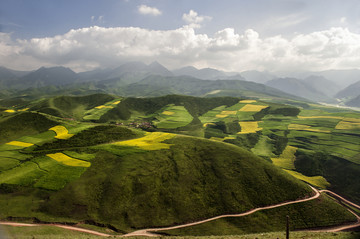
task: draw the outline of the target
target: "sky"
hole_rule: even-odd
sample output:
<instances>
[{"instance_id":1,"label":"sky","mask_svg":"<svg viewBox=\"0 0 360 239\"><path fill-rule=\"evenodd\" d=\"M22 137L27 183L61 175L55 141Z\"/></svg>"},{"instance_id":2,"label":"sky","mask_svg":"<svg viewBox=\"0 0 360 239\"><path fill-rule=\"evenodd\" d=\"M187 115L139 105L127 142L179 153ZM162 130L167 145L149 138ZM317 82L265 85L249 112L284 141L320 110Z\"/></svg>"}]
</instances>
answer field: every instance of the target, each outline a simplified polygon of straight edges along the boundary
<instances>
[{"instance_id":1,"label":"sky","mask_svg":"<svg viewBox=\"0 0 360 239\"><path fill-rule=\"evenodd\" d=\"M354 0L134 0L0 0L0 66L18 70L33 70L43 66L66 66L78 72L99 68L116 67L128 61L142 61L146 63L157 61L170 69L174 69L190 65L199 68L209 67L221 70L241 72L246 70L273 71L318 71L332 69L349 69L360 68L360 0Z\"/></svg>"}]
</instances>

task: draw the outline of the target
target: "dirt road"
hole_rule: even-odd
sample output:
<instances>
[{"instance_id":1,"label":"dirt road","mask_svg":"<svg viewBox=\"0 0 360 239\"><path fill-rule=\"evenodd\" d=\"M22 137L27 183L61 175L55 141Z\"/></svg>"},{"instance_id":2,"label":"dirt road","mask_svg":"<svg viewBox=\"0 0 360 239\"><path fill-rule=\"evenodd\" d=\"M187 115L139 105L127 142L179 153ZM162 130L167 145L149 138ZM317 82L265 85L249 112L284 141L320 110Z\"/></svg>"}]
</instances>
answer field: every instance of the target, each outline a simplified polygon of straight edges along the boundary
<instances>
[{"instance_id":1,"label":"dirt road","mask_svg":"<svg viewBox=\"0 0 360 239\"><path fill-rule=\"evenodd\" d=\"M191 223L184 224L175 226L160 228L143 229L138 231L135 231L131 233L124 235L125 236L138 236L142 235L153 236L155 235L151 232L156 232L169 230L183 228L201 224L215 220L222 218L233 217L240 217L244 216L249 215L258 211L270 209L288 205L293 204L300 203L316 199L320 196L320 192L316 189L310 186L314 192L316 194L313 196L308 198L287 202L277 204L264 207L256 208L246 212L238 214L232 214L222 215L203 220Z\"/></svg>"},{"instance_id":2,"label":"dirt road","mask_svg":"<svg viewBox=\"0 0 360 239\"><path fill-rule=\"evenodd\" d=\"M132 232L121 236L127 237L134 236L146 236L151 237L160 236L156 232L182 228L188 227L201 224L222 218L233 217L240 217L252 214L258 211L271 209L280 207L288 205L300 203L316 199L320 196L320 192L330 194L341 201L345 202L350 205L356 208L360 209L360 206L347 200L339 195L331 191L327 190L323 190L319 191L316 189L310 186L315 194L308 198L301 199L277 204L264 207L256 208L246 212L238 214L232 214L222 215L199 221L170 227L156 228L144 229ZM112 235L95 231L72 226L63 225L59 224L33 224L27 223L5 222L0 222L0 224L4 225L17 226L39 226L43 225L54 226L70 230L82 232L105 237L115 236ZM354 224L335 227L327 229L319 230L315 230L313 231L330 232L335 232L349 229L354 228L360 226L360 217L350 210L348 210L352 213L357 217L357 222Z\"/></svg>"}]
</instances>

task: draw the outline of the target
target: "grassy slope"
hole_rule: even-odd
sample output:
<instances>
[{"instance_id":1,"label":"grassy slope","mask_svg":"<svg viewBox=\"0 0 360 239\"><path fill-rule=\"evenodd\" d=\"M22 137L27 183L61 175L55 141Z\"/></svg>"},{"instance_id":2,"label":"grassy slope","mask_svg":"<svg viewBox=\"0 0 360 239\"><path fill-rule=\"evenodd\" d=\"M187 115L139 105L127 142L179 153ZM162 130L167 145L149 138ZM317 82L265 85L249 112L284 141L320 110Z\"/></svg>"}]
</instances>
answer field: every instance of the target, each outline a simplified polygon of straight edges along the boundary
<instances>
[{"instance_id":1,"label":"grassy slope","mask_svg":"<svg viewBox=\"0 0 360 239\"><path fill-rule=\"evenodd\" d=\"M174 138L175 145L169 150L148 152L134 148L113 146L109 144L88 148L88 146L110 141L106 139L113 130L109 128L96 131L84 131L66 141L58 140L39 149L55 151L65 147L70 149L74 145L81 148L74 149L75 155L97 155L89 158L93 166L78 179L50 197L48 204L41 206L42 212L38 211L41 202L50 196L50 192L24 194L24 189L14 190L13 193L2 195L1 207L9 209L0 215L34 216L51 221L64 217L66 221L87 219L113 224L127 231L131 227L138 227L158 225L169 225L216 215L233 210L242 210L273 201L287 200L289 195L283 194L284 198L277 198L272 191L281 189L275 189L268 186L273 180L283 187L272 175L268 170L258 172L247 169L257 166L258 158L250 163L254 156L244 151L233 148L225 150L224 144L192 139ZM290 123L307 124L316 129L325 130L336 126L336 120L312 119L298 119L293 117L299 113L297 108L269 103L270 107L252 116L264 122L259 125L264 129L256 134L238 135L236 139L225 141L248 147L267 159L266 154L271 152L271 156L279 155L288 143L301 147L295 163L296 169L309 176L324 175L335 190L355 201L359 198L359 166L343 158L329 155L325 150L336 148L328 142L336 140L349 147L358 139L358 135L349 135L350 131L336 129L336 137L328 138L329 133L301 131L288 134L286 125ZM147 99L126 99L102 117L104 121L130 118L135 109L138 116L150 116L171 103L185 108L195 118L190 124L174 131L188 133L203 129L199 117L214 108L221 106L230 108L240 100L228 97L206 99L182 96L169 96ZM51 127L55 122L41 115L32 113L19 113L1 119L0 123L6 126L5 130L13 130L11 141L25 135L38 133ZM230 118L217 121L213 132L223 137L239 130ZM333 109L313 109L301 112L303 116L320 115ZM14 151L1 151L7 158L27 157ZM61 108L68 115L82 111L69 105ZM358 117L357 114L335 111L331 114L345 117ZM28 121L35 125L30 126L31 132L20 130ZM17 159L4 167L12 168L22 162ZM190 213L180 213L183 207L195 209ZM241 158L232 156L234 151L240 150ZM33 173L43 175L43 171L37 172L35 166ZM38 179L32 173L29 181ZM267 190L265 198L261 193L265 187ZM25 195L31 195L32 205L28 200ZM137 195L132 204L127 200ZM14 128L11 121L17 117L24 117L14 121ZM36 122L32 122L31 117L40 118ZM179 174L179 168L185 171L184 175ZM209 138L213 131L205 131ZM245 155L250 155L246 160L240 159ZM322 145L320 150L311 146ZM221 160L226 160L232 164L227 165ZM249 184L253 190L245 190ZM225 170L225 166L231 169L229 173ZM214 197L205 196L215 192ZM67 201L75 196L74 201ZM19 207L22 203L28 206ZM169 192L168 188L176 188ZM28 163L30 168L33 160ZM267 149L264 154L263 147ZM342 151L336 151L341 155ZM52 178L57 177L55 173Z\"/></svg>"},{"instance_id":2,"label":"grassy slope","mask_svg":"<svg viewBox=\"0 0 360 239\"><path fill-rule=\"evenodd\" d=\"M286 216L288 215L290 219L290 230L298 230L306 228L316 228L331 225L338 225L345 221L351 222L356 222L356 218L341 206L326 196L321 196L320 198L309 202L262 211L240 218L226 218L187 228L165 231L165 233L172 235L190 235L194 236L205 235L229 235L255 233L274 231L280 231L285 229L286 221Z\"/></svg>"},{"instance_id":3,"label":"grassy slope","mask_svg":"<svg viewBox=\"0 0 360 239\"><path fill-rule=\"evenodd\" d=\"M69 184L62 190L52 195L46 206L46 210L54 215L64 217L71 216L80 220L89 219L104 223L110 223L124 230L132 228L138 228L178 224L222 214L240 212L256 207L299 198L308 193L310 189L303 184L266 162L239 148L226 144L186 137L177 137L167 142L174 144L169 150L154 151L134 154L120 157L108 152L99 152L96 158L92 160L92 166L83 174L81 178ZM66 200L69 196L73 200Z\"/></svg>"},{"instance_id":4,"label":"grassy slope","mask_svg":"<svg viewBox=\"0 0 360 239\"><path fill-rule=\"evenodd\" d=\"M52 115L78 119L81 120L87 110L89 110L97 106L105 104L107 102L115 99L114 97L106 94L93 94L95 95L79 96L61 96L55 97L41 101L30 108L30 110L34 110Z\"/></svg>"},{"instance_id":5,"label":"grassy slope","mask_svg":"<svg viewBox=\"0 0 360 239\"><path fill-rule=\"evenodd\" d=\"M29 135L35 134L46 131L53 126L57 124L55 121L50 120L44 116L36 113L25 112L23 113L19 113L9 117L0 120L0 144L5 143L18 138Z\"/></svg>"}]
</instances>

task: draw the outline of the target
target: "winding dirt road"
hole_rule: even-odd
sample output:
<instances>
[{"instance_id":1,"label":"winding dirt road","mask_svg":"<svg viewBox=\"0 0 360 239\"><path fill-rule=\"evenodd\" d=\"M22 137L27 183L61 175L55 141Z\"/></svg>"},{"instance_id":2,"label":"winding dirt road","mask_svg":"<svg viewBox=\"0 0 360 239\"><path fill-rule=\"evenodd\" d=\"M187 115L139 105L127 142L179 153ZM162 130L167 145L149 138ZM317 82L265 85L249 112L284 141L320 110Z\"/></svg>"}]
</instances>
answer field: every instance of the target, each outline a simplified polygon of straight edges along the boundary
<instances>
[{"instance_id":1,"label":"winding dirt road","mask_svg":"<svg viewBox=\"0 0 360 239\"><path fill-rule=\"evenodd\" d=\"M347 200L339 195L331 191L327 190L323 190L319 191L310 185L314 193L314 195L308 198L301 199L277 204L264 207L256 208L246 212L238 214L230 214L222 215L199 221L180 225L168 227L158 228L153 228L138 230L121 236L121 237L140 236L146 236L151 237L160 236L156 232L182 228L188 227L201 224L212 221L222 218L235 217L240 217L252 214L258 211L271 209L293 204L305 202L316 199L322 194L319 193L326 193L330 194L337 199L346 203L356 208L360 209L360 206ZM27 223L5 222L0 222L0 224L4 225L15 226L29 226L29 227L46 225L58 227L70 230L82 232L91 234L99 236L108 237L115 235L112 235L95 231L72 226L63 225L59 224L33 224ZM357 222L354 224L318 230L313 230L313 232L336 232L358 227L360 226L360 217L350 210L348 210L356 216Z\"/></svg>"},{"instance_id":2,"label":"winding dirt road","mask_svg":"<svg viewBox=\"0 0 360 239\"><path fill-rule=\"evenodd\" d=\"M222 215L203 220L199 221L170 227L158 228L144 229L126 234L123 236L152 236L157 235L151 232L156 232L163 231L188 227L201 224L215 220L223 218L232 217L240 217L244 216L249 215L258 211L270 209L288 205L293 204L300 203L316 199L320 196L320 192L316 189L311 186L310 186L314 192L316 194L313 196L308 198L277 204L264 207L256 208L246 212L238 214L230 214Z\"/></svg>"}]
</instances>

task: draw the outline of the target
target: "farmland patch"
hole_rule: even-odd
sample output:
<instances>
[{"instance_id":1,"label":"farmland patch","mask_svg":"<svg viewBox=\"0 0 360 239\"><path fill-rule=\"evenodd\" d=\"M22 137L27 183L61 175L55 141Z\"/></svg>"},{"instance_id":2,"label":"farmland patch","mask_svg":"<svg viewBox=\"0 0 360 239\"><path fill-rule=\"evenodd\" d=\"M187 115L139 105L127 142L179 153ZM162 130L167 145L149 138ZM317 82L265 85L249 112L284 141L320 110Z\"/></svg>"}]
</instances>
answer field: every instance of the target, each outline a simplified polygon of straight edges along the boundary
<instances>
[{"instance_id":1,"label":"farmland patch","mask_svg":"<svg viewBox=\"0 0 360 239\"><path fill-rule=\"evenodd\" d=\"M18 141L12 141L5 144L21 147L29 147L35 145L31 143L29 143Z\"/></svg>"},{"instance_id":2,"label":"farmland patch","mask_svg":"<svg viewBox=\"0 0 360 239\"><path fill-rule=\"evenodd\" d=\"M57 126L55 126L49 129L50 130L54 131L56 134L55 138L62 139L67 139L73 136L73 134L69 134L67 128L63 126L59 125Z\"/></svg>"},{"instance_id":3,"label":"farmland patch","mask_svg":"<svg viewBox=\"0 0 360 239\"><path fill-rule=\"evenodd\" d=\"M164 141L168 139L170 139L176 136L175 134L166 133L160 132L147 132L145 136L140 138L130 140L122 141L114 143L115 145L128 146L132 146L147 150L153 150L168 149L170 148L171 144L161 143Z\"/></svg>"},{"instance_id":4,"label":"farmland patch","mask_svg":"<svg viewBox=\"0 0 360 239\"><path fill-rule=\"evenodd\" d=\"M91 165L91 163L81 160L76 159L68 156L62 153L56 153L54 154L49 154L45 155L53 159L58 162L68 166L81 167L90 167Z\"/></svg>"},{"instance_id":5,"label":"farmland patch","mask_svg":"<svg viewBox=\"0 0 360 239\"><path fill-rule=\"evenodd\" d=\"M289 170L284 169L285 171L295 177L312 185L322 188L326 188L330 186L330 184L324 177L320 176L311 176L313 177L306 176L300 173L295 171Z\"/></svg>"},{"instance_id":6,"label":"farmland patch","mask_svg":"<svg viewBox=\"0 0 360 239\"><path fill-rule=\"evenodd\" d=\"M161 113L156 116L156 120L154 121L153 121L157 128L168 129L173 129L185 126L189 124L193 119L193 118L190 114L185 108L186 107L182 106L168 105Z\"/></svg>"},{"instance_id":7,"label":"farmland patch","mask_svg":"<svg viewBox=\"0 0 360 239\"><path fill-rule=\"evenodd\" d=\"M262 110L263 109L267 108L269 106L261 105L255 105L251 104L247 104L238 111L243 112L258 112Z\"/></svg>"},{"instance_id":8,"label":"farmland patch","mask_svg":"<svg viewBox=\"0 0 360 239\"><path fill-rule=\"evenodd\" d=\"M238 134L243 134L256 133L256 132L261 130L263 129L258 127L258 123L262 121L242 121L244 122L239 122L241 128L241 132L238 132Z\"/></svg>"}]
</instances>

